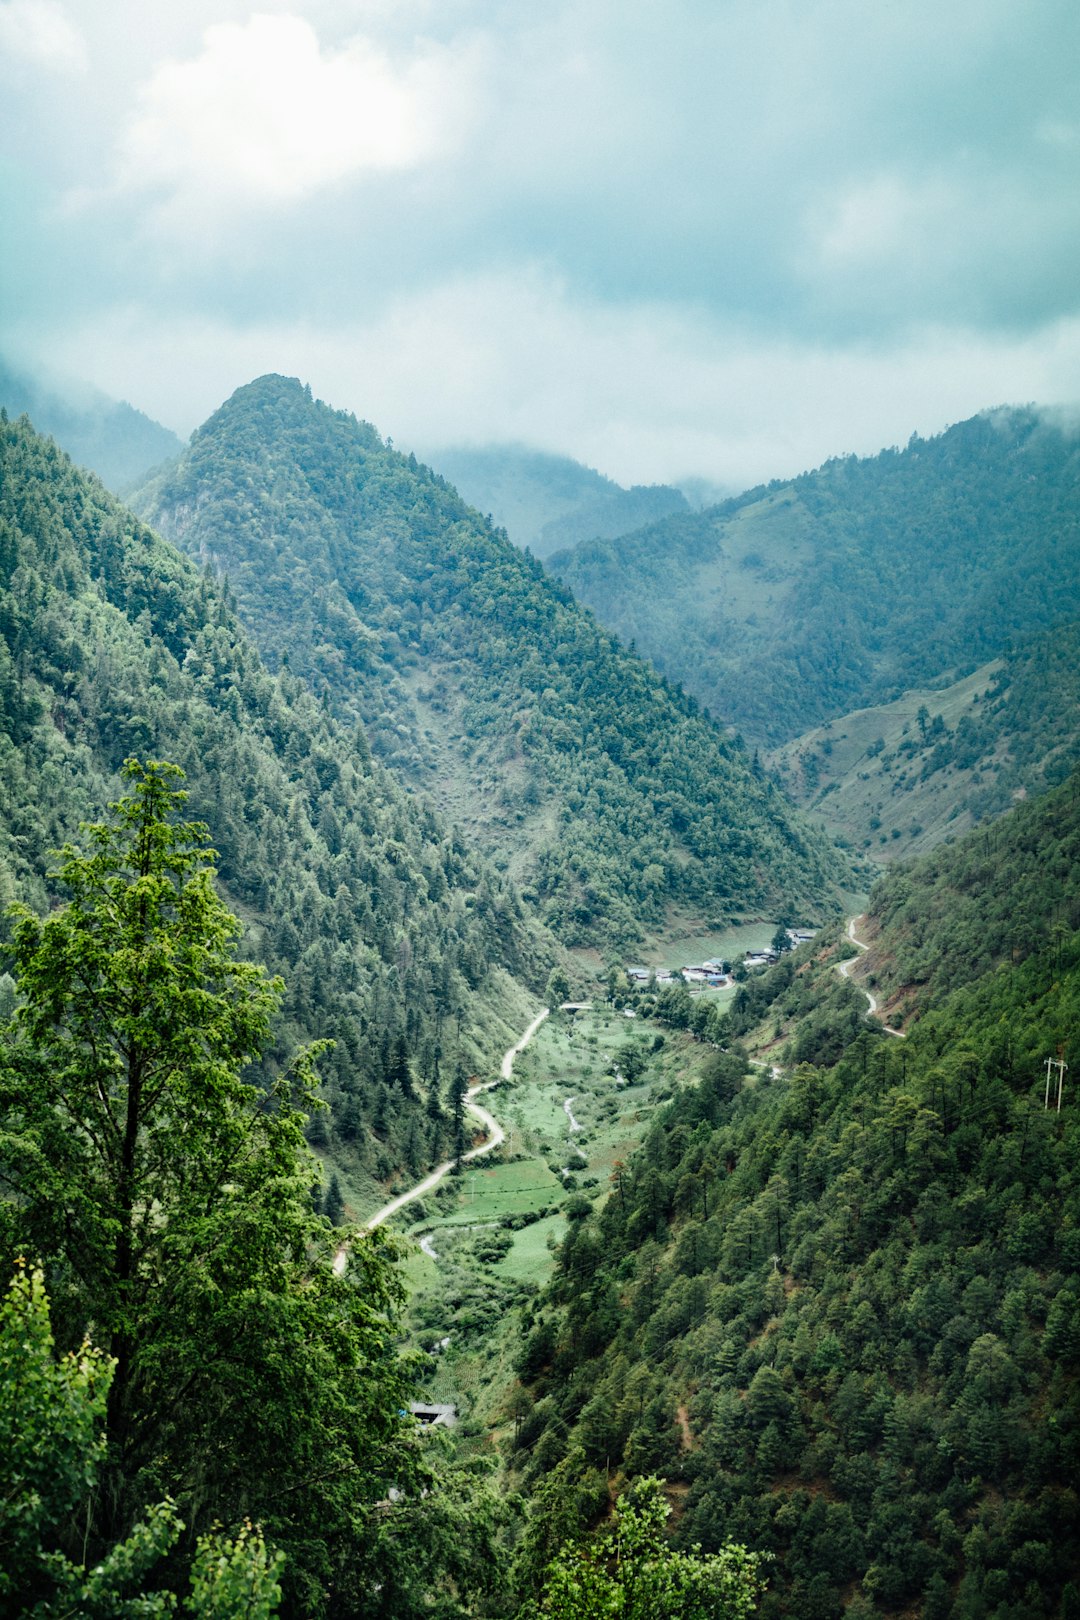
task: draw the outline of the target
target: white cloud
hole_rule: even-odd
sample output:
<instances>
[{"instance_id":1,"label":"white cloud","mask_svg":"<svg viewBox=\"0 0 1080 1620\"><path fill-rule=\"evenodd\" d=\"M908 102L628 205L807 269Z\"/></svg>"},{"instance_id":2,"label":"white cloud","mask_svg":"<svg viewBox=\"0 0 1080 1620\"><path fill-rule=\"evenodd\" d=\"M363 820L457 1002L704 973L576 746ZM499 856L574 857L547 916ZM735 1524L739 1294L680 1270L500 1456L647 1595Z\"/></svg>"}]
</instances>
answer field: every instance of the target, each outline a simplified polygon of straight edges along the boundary
<instances>
[{"instance_id":1,"label":"white cloud","mask_svg":"<svg viewBox=\"0 0 1080 1620\"><path fill-rule=\"evenodd\" d=\"M83 38L57 0L4 0L0 5L0 60L23 62L67 74L84 72L87 66L87 51Z\"/></svg>"},{"instance_id":2,"label":"white cloud","mask_svg":"<svg viewBox=\"0 0 1080 1620\"><path fill-rule=\"evenodd\" d=\"M137 311L120 311L68 334L54 357L185 431L212 411L235 387L268 370L298 375L335 406L352 409L400 442L429 448L450 443L520 440L582 459L623 482L666 481L697 473L734 487L797 473L839 453L869 454L1002 403L1075 401L1080 367L1080 320L1066 320L1033 336L998 340L973 331L924 329L895 344L839 348L748 335L661 305L606 307L585 303L536 270L469 278L401 300L378 319L330 329L298 324L239 329L206 320L163 326Z\"/></svg>"},{"instance_id":3,"label":"white cloud","mask_svg":"<svg viewBox=\"0 0 1080 1620\"><path fill-rule=\"evenodd\" d=\"M421 45L404 64L392 60L368 39L358 36L335 51L325 51L311 23L299 16L255 14L245 24L221 23L206 29L200 54L191 60L160 64L144 87L121 143L120 187L150 190L162 195L176 223L232 209L239 203L270 206L290 203L363 174L410 169L453 145L466 121L470 78L477 68L476 52Z\"/></svg>"}]
</instances>

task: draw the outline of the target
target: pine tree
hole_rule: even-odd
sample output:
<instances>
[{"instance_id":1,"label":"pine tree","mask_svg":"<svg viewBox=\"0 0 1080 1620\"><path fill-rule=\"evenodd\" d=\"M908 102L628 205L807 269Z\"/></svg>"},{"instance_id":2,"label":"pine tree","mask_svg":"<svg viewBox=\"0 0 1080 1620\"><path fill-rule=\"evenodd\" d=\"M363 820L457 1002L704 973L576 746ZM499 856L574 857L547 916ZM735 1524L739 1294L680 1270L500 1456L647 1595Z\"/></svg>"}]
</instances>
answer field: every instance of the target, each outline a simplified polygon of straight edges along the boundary
<instances>
[{"instance_id":1,"label":"pine tree","mask_svg":"<svg viewBox=\"0 0 1080 1620\"><path fill-rule=\"evenodd\" d=\"M451 1119L451 1139L456 1169L460 1167L467 1146L466 1129L466 1112L465 1101L468 1088L468 1079L463 1065L459 1059L455 1064L449 1088L449 1108Z\"/></svg>"},{"instance_id":2,"label":"pine tree","mask_svg":"<svg viewBox=\"0 0 1080 1620\"><path fill-rule=\"evenodd\" d=\"M337 1172L333 1171L324 1199L322 1213L332 1226L337 1227L342 1224L344 1217L344 1201Z\"/></svg>"},{"instance_id":3,"label":"pine tree","mask_svg":"<svg viewBox=\"0 0 1080 1620\"><path fill-rule=\"evenodd\" d=\"M53 1320L60 1351L78 1347L89 1327L114 1366L105 1413L105 1454L98 1489L77 1532L92 1564L129 1532L168 1488L193 1533L252 1516L290 1557L285 1582L293 1614L324 1614L328 1558L345 1593L362 1558L367 1506L411 1476L414 1463L397 1415L412 1391L384 1327L401 1291L376 1233L353 1240L345 1276L333 1271L334 1238L310 1206L314 1161L304 1142L305 1110L318 1104L310 1057L279 1082L271 1101L241 1077L266 1038L282 986L231 953L240 926L214 892L205 828L178 819L184 798L175 766L131 762L124 771L133 791L113 806L110 821L89 829L90 854L66 847L59 871L72 900L43 920L17 907L12 954L21 999L0 1049L0 1263L10 1275L18 1254L40 1257L53 1281Z\"/></svg>"}]
</instances>

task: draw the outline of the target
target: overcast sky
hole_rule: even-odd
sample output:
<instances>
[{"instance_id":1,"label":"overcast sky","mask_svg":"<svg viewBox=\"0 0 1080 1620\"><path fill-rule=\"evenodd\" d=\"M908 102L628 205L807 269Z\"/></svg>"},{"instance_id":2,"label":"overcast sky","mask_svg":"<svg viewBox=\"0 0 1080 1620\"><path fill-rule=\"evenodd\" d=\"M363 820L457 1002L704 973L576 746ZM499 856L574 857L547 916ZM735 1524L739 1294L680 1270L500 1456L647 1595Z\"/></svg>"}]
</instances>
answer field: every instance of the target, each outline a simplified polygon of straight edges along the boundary
<instances>
[{"instance_id":1,"label":"overcast sky","mask_svg":"<svg viewBox=\"0 0 1080 1620\"><path fill-rule=\"evenodd\" d=\"M0 96L4 110L2 350L89 380L186 434L240 384L270 370L300 375L319 394L409 445L516 440L572 454L626 483L703 475L733 486L799 471L839 452L871 452L1001 403L1080 400L1080 7L1075 0L332 0L267 0L256 10L232 0L0 0Z\"/></svg>"}]
</instances>

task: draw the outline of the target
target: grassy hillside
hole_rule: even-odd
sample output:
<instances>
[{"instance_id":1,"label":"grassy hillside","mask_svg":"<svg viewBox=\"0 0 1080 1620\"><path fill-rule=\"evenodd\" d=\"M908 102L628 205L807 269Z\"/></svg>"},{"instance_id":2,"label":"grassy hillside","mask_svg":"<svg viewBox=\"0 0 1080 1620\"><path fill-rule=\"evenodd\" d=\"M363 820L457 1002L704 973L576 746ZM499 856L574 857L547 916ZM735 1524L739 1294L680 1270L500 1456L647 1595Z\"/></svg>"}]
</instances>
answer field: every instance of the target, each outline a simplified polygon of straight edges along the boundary
<instances>
[{"instance_id":1,"label":"grassy hillside","mask_svg":"<svg viewBox=\"0 0 1080 1620\"><path fill-rule=\"evenodd\" d=\"M495 445L478 448L448 448L428 457L433 467L447 478L469 503L506 530L512 541L544 559L556 550L598 536L611 537L687 508L686 498L678 489L660 485L624 487L572 459L512 445Z\"/></svg>"},{"instance_id":2,"label":"grassy hillside","mask_svg":"<svg viewBox=\"0 0 1080 1620\"><path fill-rule=\"evenodd\" d=\"M284 975L289 992L268 1067L280 1067L299 1042L328 1036L338 1043L323 1064L334 1115L315 1140L356 1177L411 1173L442 1153L449 1128L437 1105L454 1067L489 1063L519 1028L530 1002L526 985L543 986L555 944L524 917L518 897L371 759L363 729L337 724L294 677L269 675L218 586L144 526L23 422L0 422L0 903L19 897L42 909L57 897L46 876L52 852L119 794L117 772L126 756L169 758L187 771L191 814L209 823L229 901L247 924L244 949Z\"/></svg>"},{"instance_id":3,"label":"grassy hillside","mask_svg":"<svg viewBox=\"0 0 1080 1620\"><path fill-rule=\"evenodd\" d=\"M1074 774L1065 784L993 824L977 830L954 847L939 848L912 866L893 869L873 889L863 935L873 945L863 967L874 975L878 988L903 1015L921 1015L946 993L1007 967L1040 957L1052 977L1080 923L1080 779Z\"/></svg>"},{"instance_id":4,"label":"grassy hillside","mask_svg":"<svg viewBox=\"0 0 1080 1620\"><path fill-rule=\"evenodd\" d=\"M887 863L927 850L948 836L956 836L973 825L969 799L982 781L982 770L992 771L997 760L983 758L928 769L935 747L945 738L967 735L993 685L1001 663L992 663L945 687L910 691L891 703L858 710L817 727L762 757L795 801L817 813L832 833L876 862Z\"/></svg>"},{"instance_id":5,"label":"grassy hillside","mask_svg":"<svg viewBox=\"0 0 1080 1620\"><path fill-rule=\"evenodd\" d=\"M939 436L867 459L842 458L788 483L759 488L701 514L676 517L615 541L588 544L550 558L550 568L609 626L754 743L778 744L850 711L892 701L913 689L964 676L1080 613L1080 443L1073 429L1036 410L1002 410L974 418Z\"/></svg>"},{"instance_id":6,"label":"grassy hillside","mask_svg":"<svg viewBox=\"0 0 1080 1620\"><path fill-rule=\"evenodd\" d=\"M930 1620L996 1620L1073 1615L1080 1589L1075 1485L1080 1458L1080 1201L1076 1173L1080 1116L1068 1076L1062 1113L1044 1109L1045 1057L1058 1054L1075 1067L1080 1012L1080 779L908 869L894 868L874 893L871 910L878 936L871 967L881 986L920 979L920 1015L906 1040L887 1039L815 941L756 981L726 1031L783 1031L777 1066L749 1069L737 1048L714 1052L701 1078L672 1100L604 1203L571 1224L547 1298L527 1313L509 1458L538 1500L595 1501L607 1478L660 1472L678 1509L678 1539L714 1546L730 1535L775 1555L764 1616L923 1616Z\"/></svg>"},{"instance_id":7,"label":"grassy hillside","mask_svg":"<svg viewBox=\"0 0 1080 1620\"><path fill-rule=\"evenodd\" d=\"M547 922L568 943L618 943L677 912L706 919L787 911L806 917L828 908L841 865L818 834L810 833L742 749L703 719L696 704L621 649L540 567L479 518L441 478L385 445L373 428L318 402L297 381L269 376L237 392L195 436L182 461L142 494L141 509L190 554L226 576L240 611L271 664L285 662L344 723L364 722L377 755L464 829L482 851L521 882Z\"/></svg>"},{"instance_id":8,"label":"grassy hillside","mask_svg":"<svg viewBox=\"0 0 1080 1620\"><path fill-rule=\"evenodd\" d=\"M1063 779L1080 759L1080 625L1067 624L1013 650L958 682L909 692L892 703L856 711L814 729L764 757L796 802L818 814L829 833L881 863L923 852L1026 797L1040 794Z\"/></svg>"}]
</instances>

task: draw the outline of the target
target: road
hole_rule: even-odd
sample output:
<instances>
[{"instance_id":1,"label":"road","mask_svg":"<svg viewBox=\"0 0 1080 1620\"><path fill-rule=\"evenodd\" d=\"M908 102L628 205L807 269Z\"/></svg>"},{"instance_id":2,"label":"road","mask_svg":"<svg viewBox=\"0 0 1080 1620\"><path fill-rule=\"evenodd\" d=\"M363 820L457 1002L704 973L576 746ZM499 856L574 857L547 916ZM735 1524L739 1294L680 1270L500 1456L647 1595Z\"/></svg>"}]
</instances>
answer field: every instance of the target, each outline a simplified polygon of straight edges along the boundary
<instances>
[{"instance_id":1,"label":"road","mask_svg":"<svg viewBox=\"0 0 1080 1620\"><path fill-rule=\"evenodd\" d=\"M486 1141L462 1155L462 1163L490 1153L505 1141L505 1132L491 1113L475 1100L481 1093L491 1089L498 1081L476 1084L467 1091L465 1100L466 1108L483 1126L488 1135ZM399 1210L434 1189L453 1168L457 1160L448 1159L412 1188L388 1202L362 1224L362 1229L370 1231L382 1224ZM509 1080L512 1075L514 1059L525 1049L550 1012L546 1007L532 1021L515 1044L504 1053L500 1063L499 1080ZM341 1276L347 1264L347 1249L344 1245L336 1252L333 1264L334 1273Z\"/></svg>"},{"instance_id":2,"label":"road","mask_svg":"<svg viewBox=\"0 0 1080 1620\"><path fill-rule=\"evenodd\" d=\"M857 938L855 929L858 919L853 917L847 923L847 936L860 952L866 952L869 948L866 943ZM879 1015L880 1003L878 999L870 990L863 986L862 991L868 1002L868 1013L875 1016ZM838 971L842 977L849 978L859 958L855 957L838 964ZM886 1033L896 1038L902 1039L906 1038L906 1032L882 1023Z\"/></svg>"}]
</instances>

